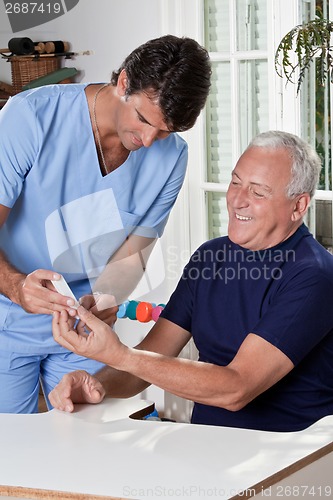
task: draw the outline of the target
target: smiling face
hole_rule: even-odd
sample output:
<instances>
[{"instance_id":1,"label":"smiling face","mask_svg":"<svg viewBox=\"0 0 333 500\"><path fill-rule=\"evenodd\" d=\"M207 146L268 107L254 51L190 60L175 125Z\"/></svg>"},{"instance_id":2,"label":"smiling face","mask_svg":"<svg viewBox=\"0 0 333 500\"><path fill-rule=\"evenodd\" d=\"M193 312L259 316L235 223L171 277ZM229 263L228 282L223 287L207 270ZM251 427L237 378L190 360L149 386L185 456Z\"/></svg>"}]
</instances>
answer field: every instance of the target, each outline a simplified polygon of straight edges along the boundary
<instances>
[{"instance_id":1,"label":"smiling face","mask_svg":"<svg viewBox=\"0 0 333 500\"><path fill-rule=\"evenodd\" d=\"M307 194L302 194L292 198L286 197L286 188L290 181L292 160L285 149L269 149L258 147L251 147L241 156L232 174L232 179L227 192L227 206L229 215L228 236L235 243L243 247L254 251L270 248L285 240L295 232L300 225L309 203L311 197Z\"/></svg>"},{"instance_id":2,"label":"smiling face","mask_svg":"<svg viewBox=\"0 0 333 500\"><path fill-rule=\"evenodd\" d=\"M131 151L137 150L143 146L150 147L156 139L163 139L169 136L171 132L169 131L164 119L162 112L156 100L150 98L146 93L142 92L126 96L126 74L124 69L119 76L117 87L118 94L121 98L119 104L116 115L117 131L119 137L125 148Z\"/></svg>"}]
</instances>

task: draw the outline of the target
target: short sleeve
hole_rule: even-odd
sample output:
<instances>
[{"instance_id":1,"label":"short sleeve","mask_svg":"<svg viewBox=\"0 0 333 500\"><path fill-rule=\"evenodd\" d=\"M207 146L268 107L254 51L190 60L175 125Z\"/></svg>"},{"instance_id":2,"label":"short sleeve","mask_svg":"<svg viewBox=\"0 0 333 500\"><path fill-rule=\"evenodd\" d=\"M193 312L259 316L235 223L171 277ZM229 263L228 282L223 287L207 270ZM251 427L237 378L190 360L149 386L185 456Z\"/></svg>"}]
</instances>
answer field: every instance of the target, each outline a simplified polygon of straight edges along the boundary
<instances>
[{"instance_id":1,"label":"short sleeve","mask_svg":"<svg viewBox=\"0 0 333 500\"><path fill-rule=\"evenodd\" d=\"M316 268L306 267L301 269L289 280L281 288L254 328L252 333L257 334L281 350L297 365L333 328L333 310L332 306L333 286L332 278Z\"/></svg>"},{"instance_id":2,"label":"short sleeve","mask_svg":"<svg viewBox=\"0 0 333 500\"><path fill-rule=\"evenodd\" d=\"M38 147L37 127L33 111L24 96L20 94L11 98L4 107L0 114L0 203L11 208L14 204L20 193L26 176L33 164L37 155Z\"/></svg>"}]
</instances>

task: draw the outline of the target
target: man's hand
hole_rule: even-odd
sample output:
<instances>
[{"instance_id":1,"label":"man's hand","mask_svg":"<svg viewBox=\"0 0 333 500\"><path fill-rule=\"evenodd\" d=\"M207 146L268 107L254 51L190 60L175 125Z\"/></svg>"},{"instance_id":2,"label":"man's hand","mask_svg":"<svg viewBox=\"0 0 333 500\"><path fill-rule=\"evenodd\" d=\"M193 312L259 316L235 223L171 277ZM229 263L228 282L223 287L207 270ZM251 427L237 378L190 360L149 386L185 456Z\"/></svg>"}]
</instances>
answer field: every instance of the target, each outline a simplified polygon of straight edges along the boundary
<instances>
[{"instance_id":1,"label":"man's hand","mask_svg":"<svg viewBox=\"0 0 333 500\"><path fill-rule=\"evenodd\" d=\"M49 399L54 408L68 412L72 412L74 408L74 403L85 403L96 404L101 402L105 396L105 391L101 383L94 377L82 370L78 370L64 375L62 379L56 387L49 393Z\"/></svg>"},{"instance_id":2,"label":"man's hand","mask_svg":"<svg viewBox=\"0 0 333 500\"><path fill-rule=\"evenodd\" d=\"M91 295L86 295L80 298L80 304L86 309L91 311L94 315L107 324L112 327L117 319L118 306L117 305L114 296L108 294L104 294L95 292Z\"/></svg>"},{"instance_id":3,"label":"man's hand","mask_svg":"<svg viewBox=\"0 0 333 500\"><path fill-rule=\"evenodd\" d=\"M93 359L121 370L122 360L128 349L125 345L121 343L118 337L111 327L94 315L91 311L87 311L83 306L78 306L77 313L81 321L78 327L74 331L73 326L73 322L65 310L54 313L52 325L53 336L56 342L73 352L79 355ZM87 328L82 328L83 324ZM86 330L91 331L88 334Z\"/></svg>"},{"instance_id":4,"label":"man's hand","mask_svg":"<svg viewBox=\"0 0 333 500\"><path fill-rule=\"evenodd\" d=\"M65 308L71 316L75 316L76 312L72 307L74 304L74 299L66 297L57 292L51 282L52 279L57 279L61 276L51 270L39 269L25 276L23 274L18 282L14 296L9 298L22 307L26 312L36 314L53 314L54 311L60 311Z\"/></svg>"}]
</instances>

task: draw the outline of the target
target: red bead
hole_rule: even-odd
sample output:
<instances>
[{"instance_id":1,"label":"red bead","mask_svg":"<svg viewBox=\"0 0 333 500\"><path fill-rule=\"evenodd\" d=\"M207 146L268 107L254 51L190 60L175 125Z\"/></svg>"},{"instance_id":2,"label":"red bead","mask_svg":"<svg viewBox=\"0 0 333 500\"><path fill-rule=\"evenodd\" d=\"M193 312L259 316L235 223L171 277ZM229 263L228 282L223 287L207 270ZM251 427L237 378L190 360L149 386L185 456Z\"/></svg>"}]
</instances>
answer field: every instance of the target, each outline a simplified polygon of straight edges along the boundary
<instances>
[{"instance_id":1,"label":"red bead","mask_svg":"<svg viewBox=\"0 0 333 500\"><path fill-rule=\"evenodd\" d=\"M152 317L152 313L153 307L151 303L145 302L140 302L137 307L136 312L136 316L138 321L143 322L147 322L151 321Z\"/></svg>"}]
</instances>

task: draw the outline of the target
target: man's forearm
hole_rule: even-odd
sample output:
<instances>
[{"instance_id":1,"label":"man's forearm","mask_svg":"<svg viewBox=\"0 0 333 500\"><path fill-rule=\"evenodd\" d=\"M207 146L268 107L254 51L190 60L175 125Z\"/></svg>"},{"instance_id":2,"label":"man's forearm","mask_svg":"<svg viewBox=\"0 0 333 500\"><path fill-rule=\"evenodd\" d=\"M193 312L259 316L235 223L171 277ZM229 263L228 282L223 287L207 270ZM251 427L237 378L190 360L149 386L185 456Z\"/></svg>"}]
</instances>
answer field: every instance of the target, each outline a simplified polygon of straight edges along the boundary
<instances>
[{"instance_id":1,"label":"man's forearm","mask_svg":"<svg viewBox=\"0 0 333 500\"><path fill-rule=\"evenodd\" d=\"M18 270L11 264L9 262L4 253L0 249L0 294L4 295L17 304L20 304L19 297L19 289L20 285L23 281L25 279L26 275L22 273Z\"/></svg>"},{"instance_id":2,"label":"man's forearm","mask_svg":"<svg viewBox=\"0 0 333 500\"><path fill-rule=\"evenodd\" d=\"M164 356L154 352L144 351L128 348L127 354L121 362L122 369L127 370L135 377L139 376L146 380L148 385L153 384L160 388L177 396L196 402L225 408L230 410L234 410L235 405L238 404L238 395L241 382L237 372L226 366L219 366L208 363L181 358L176 358L168 356Z\"/></svg>"},{"instance_id":3,"label":"man's forearm","mask_svg":"<svg viewBox=\"0 0 333 500\"><path fill-rule=\"evenodd\" d=\"M104 388L107 395L116 398L124 398L131 397L145 390L150 384L139 378L126 372L117 370L109 366L106 366L94 375L99 381L100 381Z\"/></svg>"}]
</instances>

